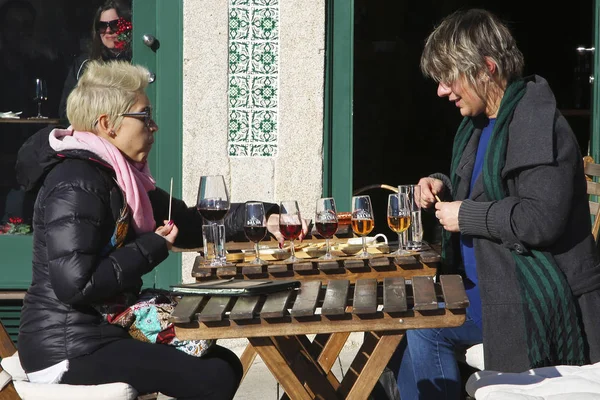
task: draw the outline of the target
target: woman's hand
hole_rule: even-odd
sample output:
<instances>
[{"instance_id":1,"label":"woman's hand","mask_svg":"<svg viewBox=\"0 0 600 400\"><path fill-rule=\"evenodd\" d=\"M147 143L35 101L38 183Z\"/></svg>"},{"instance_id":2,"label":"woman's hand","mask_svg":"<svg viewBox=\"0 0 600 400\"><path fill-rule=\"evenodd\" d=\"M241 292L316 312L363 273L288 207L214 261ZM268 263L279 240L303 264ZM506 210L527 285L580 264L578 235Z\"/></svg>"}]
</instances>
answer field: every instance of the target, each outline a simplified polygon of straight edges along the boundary
<instances>
[{"instance_id":1,"label":"woman's hand","mask_svg":"<svg viewBox=\"0 0 600 400\"><path fill-rule=\"evenodd\" d=\"M435 203L436 210L435 215L444 229L450 232L460 232L458 217L460 208L462 204L462 201L455 201L453 202L439 202Z\"/></svg>"},{"instance_id":2,"label":"woman's hand","mask_svg":"<svg viewBox=\"0 0 600 400\"><path fill-rule=\"evenodd\" d=\"M419 180L418 184L421 188L421 208L429 208L437 202L436 195L442 192L444 185L441 180L429 177L426 177Z\"/></svg>"},{"instance_id":3,"label":"woman's hand","mask_svg":"<svg viewBox=\"0 0 600 400\"><path fill-rule=\"evenodd\" d=\"M174 222L170 221L164 220L165 225L158 227L155 231L156 234L163 237L166 241L168 250L171 250L178 234L178 229Z\"/></svg>"},{"instance_id":4,"label":"woman's hand","mask_svg":"<svg viewBox=\"0 0 600 400\"><path fill-rule=\"evenodd\" d=\"M283 246L285 239L281 233L279 227L279 214L271 214L267 221L267 228L268 232L272 234L279 243L281 248ZM308 223L306 219L302 219L302 231L298 238L301 242L308 233Z\"/></svg>"}]
</instances>

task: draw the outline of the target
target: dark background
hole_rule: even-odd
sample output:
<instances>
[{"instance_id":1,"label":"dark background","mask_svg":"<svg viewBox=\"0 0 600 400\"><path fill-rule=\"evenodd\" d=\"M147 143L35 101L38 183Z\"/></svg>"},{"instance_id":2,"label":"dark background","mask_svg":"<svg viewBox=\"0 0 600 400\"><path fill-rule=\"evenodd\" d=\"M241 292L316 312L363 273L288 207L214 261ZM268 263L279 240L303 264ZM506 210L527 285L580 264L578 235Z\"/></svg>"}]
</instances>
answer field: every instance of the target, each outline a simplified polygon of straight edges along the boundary
<instances>
[{"instance_id":1,"label":"dark background","mask_svg":"<svg viewBox=\"0 0 600 400\"><path fill-rule=\"evenodd\" d=\"M19 11L18 17L13 10L4 16L2 7L7 1L0 0L0 112L22 112L22 117L37 115L37 105L33 100L35 79L40 78L46 80L48 100L42 104L42 114L51 118L58 118L58 108L66 74L76 56L88 50L94 14L104 0L29 0L35 11L33 19L26 13ZM46 124L30 124L0 123L0 224L4 223L11 217L22 217L27 223L31 215L31 205L29 199L25 199L16 182L14 167L18 150L26 139Z\"/></svg>"},{"instance_id":2,"label":"dark background","mask_svg":"<svg viewBox=\"0 0 600 400\"><path fill-rule=\"evenodd\" d=\"M432 80L423 78L419 68L419 62L425 39L442 18L459 8L487 8L508 23L525 58L525 75L536 74L547 79L555 93L559 109L563 110L577 137L583 153L587 153L590 126L589 109L590 88L589 81L591 56L579 57L576 51L577 46L592 47L593 25L593 0L571 2L557 7L549 7L547 3L535 2L524 9L522 1L487 2L479 1L423 1L408 2L393 0L372 1L355 0L354 95L354 151L353 186L355 190L370 184L383 183L393 186L418 182L420 178L435 172L448 173L453 137L462 117L456 107L445 98L439 98L436 93L437 85ZM376 227L373 233L385 233L391 241L398 237L387 226L385 217L388 191L381 189L369 190L375 209ZM424 213L425 240L436 241L436 225L433 217Z\"/></svg>"}]
</instances>

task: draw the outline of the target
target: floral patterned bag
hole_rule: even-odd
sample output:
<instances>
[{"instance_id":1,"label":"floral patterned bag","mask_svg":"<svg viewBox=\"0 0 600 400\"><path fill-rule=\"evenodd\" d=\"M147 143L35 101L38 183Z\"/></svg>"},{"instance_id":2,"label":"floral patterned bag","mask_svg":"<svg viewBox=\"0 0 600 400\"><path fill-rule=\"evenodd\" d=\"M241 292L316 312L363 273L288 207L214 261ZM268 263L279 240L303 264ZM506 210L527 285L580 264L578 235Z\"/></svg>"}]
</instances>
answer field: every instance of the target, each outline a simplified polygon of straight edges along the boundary
<instances>
[{"instance_id":1,"label":"floral patterned bag","mask_svg":"<svg viewBox=\"0 0 600 400\"><path fill-rule=\"evenodd\" d=\"M174 297L164 291L147 289L142 292L137 300L132 304L123 298L123 301L114 302L109 305L104 305L100 311L108 322L125 328L133 338L144 342L164 344L174 346L178 349L190 355L200 357L207 353L214 344L216 340L179 340L175 335L175 328L173 323L169 322L169 318L177 302Z\"/></svg>"}]
</instances>

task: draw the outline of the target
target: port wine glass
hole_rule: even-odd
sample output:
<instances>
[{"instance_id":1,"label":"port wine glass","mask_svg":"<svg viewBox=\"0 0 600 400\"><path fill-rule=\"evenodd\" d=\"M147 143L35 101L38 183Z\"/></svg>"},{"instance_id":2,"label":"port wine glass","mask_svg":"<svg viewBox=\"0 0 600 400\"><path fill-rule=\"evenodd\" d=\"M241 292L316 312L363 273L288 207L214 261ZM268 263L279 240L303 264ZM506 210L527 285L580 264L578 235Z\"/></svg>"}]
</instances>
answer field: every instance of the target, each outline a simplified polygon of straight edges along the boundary
<instances>
[{"instance_id":1,"label":"port wine glass","mask_svg":"<svg viewBox=\"0 0 600 400\"><path fill-rule=\"evenodd\" d=\"M216 243L219 237L218 232L218 222L223 220L230 208L230 204L228 192L222 175L211 175L207 176L201 176L200 181L196 208L200 213L212 226L215 242L213 247L214 251L214 257L211 262L211 266L224 266L224 260L219 259L217 250L219 246L224 246L224 243Z\"/></svg>"},{"instance_id":2,"label":"port wine glass","mask_svg":"<svg viewBox=\"0 0 600 400\"><path fill-rule=\"evenodd\" d=\"M330 260L334 257L331 255L330 240L334 235L338 228L338 224L337 213L334 199L330 197L331 198L321 198L316 202L315 223L316 230L326 240L326 253L318 259L325 260Z\"/></svg>"},{"instance_id":3,"label":"port wine glass","mask_svg":"<svg viewBox=\"0 0 600 400\"><path fill-rule=\"evenodd\" d=\"M388 225L391 230L398 234L398 249L390 255L400 256L409 254L411 253L403 249L405 246L403 233L411 226L411 210L409 204L407 193L399 193L397 194L390 194L388 197L387 220Z\"/></svg>"},{"instance_id":4,"label":"port wine glass","mask_svg":"<svg viewBox=\"0 0 600 400\"><path fill-rule=\"evenodd\" d=\"M261 202L249 202L245 204L245 216L244 233L248 240L254 243L255 257L249 264L262 265L269 264L264 260L260 259L259 243L266 235L267 231L266 222L266 218L263 203Z\"/></svg>"},{"instance_id":5,"label":"port wine glass","mask_svg":"<svg viewBox=\"0 0 600 400\"><path fill-rule=\"evenodd\" d=\"M284 261L288 263L293 263L299 261L295 254L294 244L294 240L297 239L302 231L302 221L300 212L297 201L283 201L280 203L279 226L280 231L284 238L290 241L291 256Z\"/></svg>"},{"instance_id":6,"label":"port wine glass","mask_svg":"<svg viewBox=\"0 0 600 400\"><path fill-rule=\"evenodd\" d=\"M367 250L366 237L374 228L374 216L370 196L366 195L361 196L356 196L352 197L352 214L351 225L353 232L357 235L362 237L362 252L356 257L361 258L369 258L370 256Z\"/></svg>"}]
</instances>

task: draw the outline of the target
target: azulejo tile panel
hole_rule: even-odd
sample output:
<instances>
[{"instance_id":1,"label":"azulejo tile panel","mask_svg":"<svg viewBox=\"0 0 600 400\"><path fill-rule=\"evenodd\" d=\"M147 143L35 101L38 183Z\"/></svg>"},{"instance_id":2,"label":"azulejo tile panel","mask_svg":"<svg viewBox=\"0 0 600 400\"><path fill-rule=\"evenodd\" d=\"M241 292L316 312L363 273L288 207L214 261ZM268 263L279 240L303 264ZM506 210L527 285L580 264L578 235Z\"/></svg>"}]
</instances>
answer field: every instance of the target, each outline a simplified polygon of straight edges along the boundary
<instances>
[{"instance_id":1,"label":"azulejo tile panel","mask_svg":"<svg viewBox=\"0 0 600 400\"><path fill-rule=\"evenodd\" d=\"M229 107L228 149L230 157L273 157L277 155L278 125L279 68L279 0L229 0L229 85L228 89Z\"/></svg>"}]
</instances>

